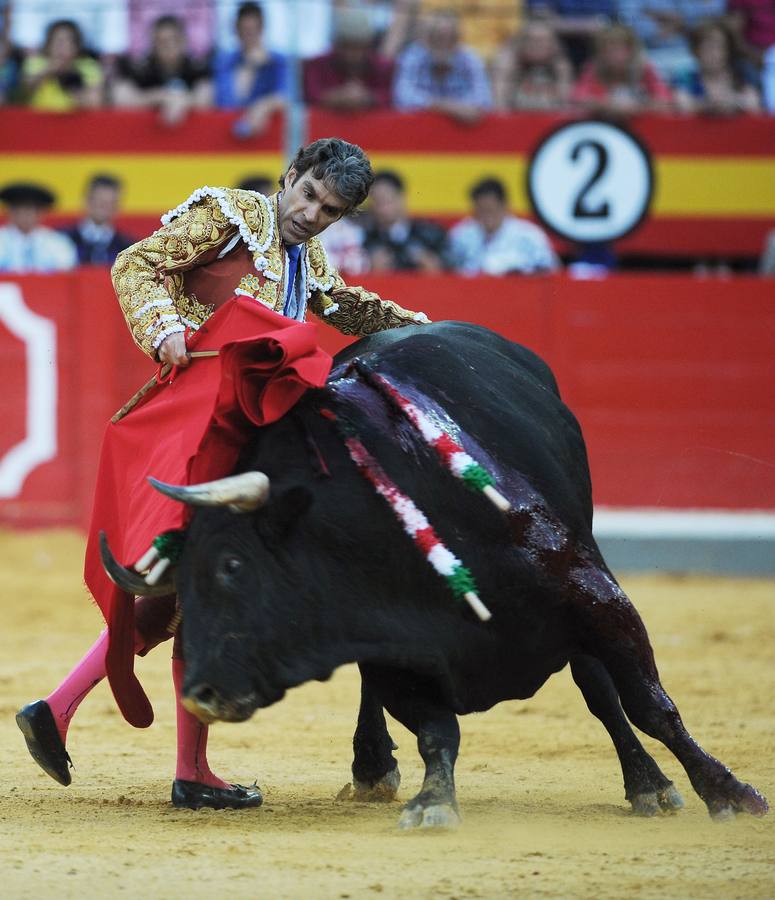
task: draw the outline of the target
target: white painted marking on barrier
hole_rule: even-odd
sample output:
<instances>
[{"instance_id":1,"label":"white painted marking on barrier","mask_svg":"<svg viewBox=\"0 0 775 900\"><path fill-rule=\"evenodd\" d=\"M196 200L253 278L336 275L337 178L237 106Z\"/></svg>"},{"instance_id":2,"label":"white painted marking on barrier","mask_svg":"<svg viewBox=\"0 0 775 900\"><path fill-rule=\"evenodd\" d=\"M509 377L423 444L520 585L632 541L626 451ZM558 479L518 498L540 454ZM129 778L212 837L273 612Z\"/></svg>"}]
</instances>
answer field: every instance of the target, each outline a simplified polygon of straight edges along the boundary
<instances>
[{"instance_id":1,"label":"white painted marking on barrier","mask_svg":"<svg viewBox=\"0 0 775 900\"><path fill-rule=\"evenodd\" d=\"M57 336L54 322L31 311L26 305L18 284L0 284L0 319L9 331L24 343L26 359L26 434L24 439L12 447L0 460L0 498L13 498L18 496L28 475L39 465L53 458L57 451Z\"/></svg>"},{"instance_id":2,"label":"white painted marking on barrier","mask_svg":"<svg viewBox=\"0 0 775 900\"><path fill-rule=\"evenodd\" d=\"M597 538L706 539L737 541L741 539L768 541L775 540L775 511L733 511L713 509L707 510L626 509L596 508L594 516L594 533Z\"/></svg>"}]
</instances>

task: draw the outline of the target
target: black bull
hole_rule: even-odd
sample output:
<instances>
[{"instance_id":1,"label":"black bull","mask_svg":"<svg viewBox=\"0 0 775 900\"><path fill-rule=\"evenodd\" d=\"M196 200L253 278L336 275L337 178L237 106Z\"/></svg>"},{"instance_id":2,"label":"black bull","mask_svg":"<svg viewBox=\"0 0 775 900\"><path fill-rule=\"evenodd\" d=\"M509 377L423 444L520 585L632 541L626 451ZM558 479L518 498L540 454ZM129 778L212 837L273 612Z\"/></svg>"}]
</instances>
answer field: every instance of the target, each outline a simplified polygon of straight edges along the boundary
<instances>
[{"instance_id":1,"label":"black bull","mask_svg":"<svg viewBox=\"0 0 775 900\"><path fill-rule=\"evenodd\" d=\"M338 356L327 389L308 394L284 420L255 432L238 469L266 473L272 492L255 511L238 513L224 507L224 500L164 487L182 501L218 505L194 512L175 580L183 607L186 705L204 720L240 720L281 699L287 689L313 679L327 679L339 665L358 661L362 675L362 701L354 743L353 774L356 794L393 796L400 780L382 708L416 734L426 773L422 791L402 811L402 826L450 825L458 821L453 772L459 744L457 715L487 709L501 700L530 697L567 662L589 708L610 733L623 769L625 793L636 812L648 815L682 806L681 797L637 739L628 722L664 744L676 755L712 816L724 818L741 811L761 816L768 809L764 798L696 744L661 685L646 631L639 615L608 570L592 535L592 496L586 453L578 423L560 398L552 373L533 353L485 329L457 322L389 331L363 339ZM424 559L385 502L353 464L343 441L342 423L373 453L388 476L419 506L449 549L471 570L493 619L481 622ZM424 409L492 473L513 509L506 515L453 476L410 424L369 380L369 373L378 372ZM106 564L120 581L121 571L106 552ZM321 408L335 413L338 422L321 414Z\"/></svg>"}]
</instances>

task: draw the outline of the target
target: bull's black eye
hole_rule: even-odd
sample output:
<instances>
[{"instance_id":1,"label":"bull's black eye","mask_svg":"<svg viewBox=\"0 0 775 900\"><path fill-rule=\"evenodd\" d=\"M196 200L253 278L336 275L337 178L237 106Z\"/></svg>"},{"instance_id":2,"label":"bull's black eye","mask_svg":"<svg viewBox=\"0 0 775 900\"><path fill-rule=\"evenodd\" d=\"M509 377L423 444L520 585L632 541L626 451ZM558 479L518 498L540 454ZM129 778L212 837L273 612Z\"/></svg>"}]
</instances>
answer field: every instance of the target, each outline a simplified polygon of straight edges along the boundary
<instances>
[{"instance_id":1,"label":"bull's black eye","mask_svg":"<svg viewBox=\"0 0 775 900\"><path fill-rule=\"evenodd\" d=\"M243 567L243 561L238 557L234 555L225 555L219 560L216 572L216 576L219 581L227 583L231 582L234 578L238 576Z\"/></svg>"}]
</instances>

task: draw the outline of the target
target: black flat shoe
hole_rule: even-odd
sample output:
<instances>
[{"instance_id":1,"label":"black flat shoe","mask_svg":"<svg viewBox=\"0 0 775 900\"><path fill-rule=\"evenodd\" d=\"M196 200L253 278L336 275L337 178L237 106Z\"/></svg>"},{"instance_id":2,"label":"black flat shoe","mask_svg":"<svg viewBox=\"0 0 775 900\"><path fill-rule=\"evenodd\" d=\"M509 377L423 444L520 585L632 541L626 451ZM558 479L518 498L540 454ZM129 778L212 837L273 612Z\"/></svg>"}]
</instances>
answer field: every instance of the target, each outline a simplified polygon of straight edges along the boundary
<instances>
[{"instance_id":1,"label":"black flat shoe","mask_svg":"<svg viewBox=\"0 0 775 900\"><path fill-rule=\"evenodd\" d=\"M242 809L261 806L263 800L263 796L259 788L255 785L248 787L240 785L231 785L230 789L211 787L201 783L177 779L173 782L171 800L173 805L177 808L187 808L197 810L202 808L223 809Z\"/></svg>"},{"instance_id":2,"label":"black flat shoe","mask_svg":"<svg viewBox=\"0 0 775 900\"><path fill-rule=\"evenodd\" d=\"M61 739L50 706L43 700L38 700L24 706L16 715L16 722L24 737L31 756L48 775L64 786L69 786L72 781L69 769L72 765L72 761Z\"/></svg>"}]
</instances>

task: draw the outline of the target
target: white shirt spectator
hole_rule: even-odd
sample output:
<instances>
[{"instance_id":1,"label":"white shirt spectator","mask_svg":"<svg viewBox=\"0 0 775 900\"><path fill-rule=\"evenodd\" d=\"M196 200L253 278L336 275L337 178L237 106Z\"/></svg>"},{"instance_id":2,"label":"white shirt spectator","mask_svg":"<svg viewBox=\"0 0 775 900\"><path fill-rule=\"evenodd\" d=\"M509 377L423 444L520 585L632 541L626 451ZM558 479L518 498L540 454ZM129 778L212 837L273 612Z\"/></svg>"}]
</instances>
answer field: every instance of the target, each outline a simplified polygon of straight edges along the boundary
<instances>
[{"instance_id":1,"label":"white shirt spectator","mask_svg":"<svg viewBox=\"0 0 775 900\"><path fill-rule=\"evenodd\" d=\"M14 0L11 6L10 36L13 44L28 50L37 50L42 47L47 26L53 21L65 19L74 21L79 27L88 48L102 55L122 54L127 51L129 34L128 0L60 0L56 3L46 0Z\"/></svg>"},{"instance_id":2,"label":"white shirt spectator","mask_svg":"<svg viewBox=\"0 0 775 900\"><path fill-rule=\"evenodd\" d=\"M77 252L74 244L67 236L44 226L40 226L25 234L13 224L0 228L0 272L27 273L48 273L73 269L77 264Z\"/></svg>"},{"instance_id":3,"label":"white shirt spectator","mask_svg":"<svg viewBox=\"0 0 775 900\"><path fill-rule=\"evenodd\" d=\"M319 238L331 263L338 271L342 271L352 275L359 275L369 270L369 259L364 247L364 234L363 229L349 218L344 218L335 222L322 233Z\"/></svg>"},{"instance_id":4,"label":"white shirt spectator","mask_svg":"<svg viewBox=\"0 0 775 900\"><path fill-rule=\"evenodd\" d=\"M507 215L500 226L492 234L487 234L477 219L467 218L452 228L449 234L449 256L451 264L456 270L469 275L481 274L500 275L515 272L527 274L557 270L559 262L546 235L541 228L529 221Z\"/></svg>"}]
</instances>

